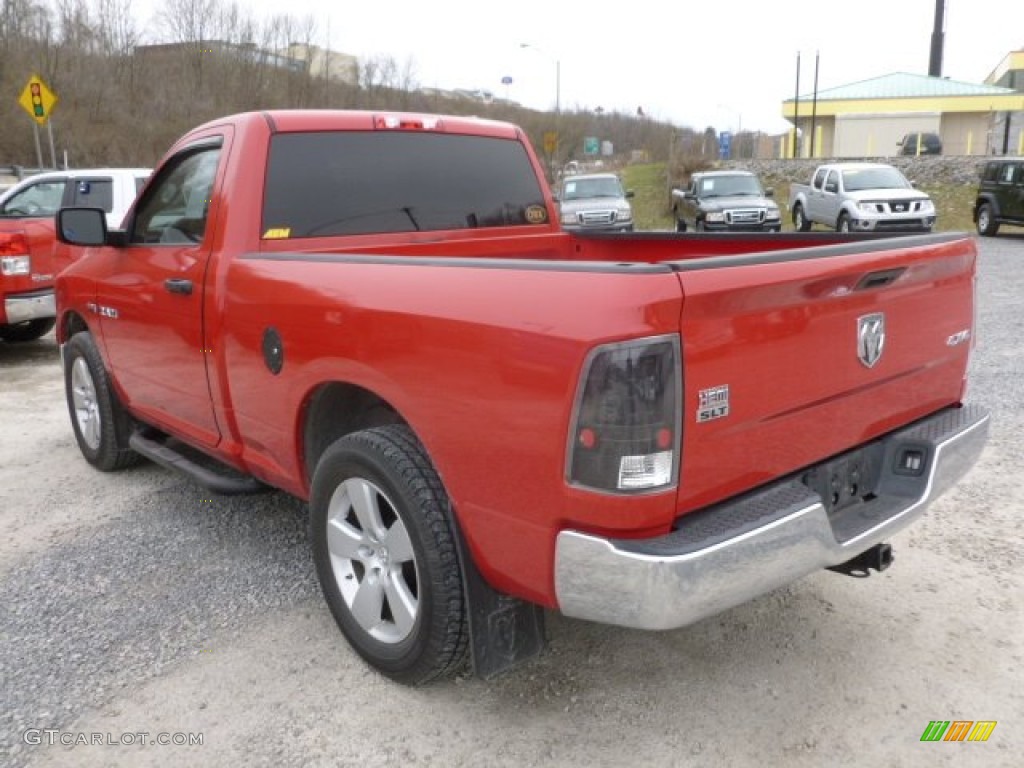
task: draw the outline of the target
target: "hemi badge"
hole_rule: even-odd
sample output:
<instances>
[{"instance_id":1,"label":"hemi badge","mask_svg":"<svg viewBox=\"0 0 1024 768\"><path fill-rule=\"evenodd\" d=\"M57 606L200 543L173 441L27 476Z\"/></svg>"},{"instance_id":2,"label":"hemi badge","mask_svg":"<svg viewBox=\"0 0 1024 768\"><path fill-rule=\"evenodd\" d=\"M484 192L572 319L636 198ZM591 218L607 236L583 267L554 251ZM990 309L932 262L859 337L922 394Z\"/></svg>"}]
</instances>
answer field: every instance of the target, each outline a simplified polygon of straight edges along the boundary
<instances>
[{"instance_id":1,"label":"hemi badge","mask_svg":"<svg viewBox=\"0 0 1024 768\"><path fill-rule=\"evenodd\" d=\"M699 423L724 417L729 414L729 385L721 385L701 390L698 394L699 401L695 420Z\"/></svg>"}]
</instances>

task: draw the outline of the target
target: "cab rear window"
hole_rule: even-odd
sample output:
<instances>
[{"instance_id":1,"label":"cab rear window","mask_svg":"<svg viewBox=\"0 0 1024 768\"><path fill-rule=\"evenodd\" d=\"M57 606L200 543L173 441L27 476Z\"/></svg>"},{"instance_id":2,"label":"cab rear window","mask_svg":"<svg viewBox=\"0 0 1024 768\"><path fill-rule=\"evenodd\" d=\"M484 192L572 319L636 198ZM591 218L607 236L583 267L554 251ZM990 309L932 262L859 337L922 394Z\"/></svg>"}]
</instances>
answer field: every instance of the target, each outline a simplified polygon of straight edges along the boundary
<instances>
[{"instance_id":1,"label":"cab rear window","mask_svg":"<svg viewBox=\"0 0 1024 768\"><path fill-rule=\"evenodd\" d=\"M437 133L376 131L372 132L281 133L272 138L264 201L261 236L274 239L545 224L547 216L542 189L522 143L506 139Z\"/></svg>"}]
</instances>

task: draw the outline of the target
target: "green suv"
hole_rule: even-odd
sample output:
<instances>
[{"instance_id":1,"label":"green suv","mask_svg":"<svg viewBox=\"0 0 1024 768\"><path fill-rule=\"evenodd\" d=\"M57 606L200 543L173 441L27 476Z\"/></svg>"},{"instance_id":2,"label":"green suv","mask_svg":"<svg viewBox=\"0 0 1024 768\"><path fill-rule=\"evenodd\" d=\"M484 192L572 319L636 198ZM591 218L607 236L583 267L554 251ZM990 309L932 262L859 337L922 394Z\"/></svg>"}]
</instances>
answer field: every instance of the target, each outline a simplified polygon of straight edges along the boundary
<instances>
[{"instance_id":1,"label":"green suv","mask_svg":"<svg viewBox=\"0 0 1024 768\"><path fill-rule=\"evenodd\" d=\"M1005 157L991 160L986 164L982 174L974 209L973 216L979 234L986 236L995 236L1001 224L1024 226L1024 158Z\"/></svg>"}]
</instances>

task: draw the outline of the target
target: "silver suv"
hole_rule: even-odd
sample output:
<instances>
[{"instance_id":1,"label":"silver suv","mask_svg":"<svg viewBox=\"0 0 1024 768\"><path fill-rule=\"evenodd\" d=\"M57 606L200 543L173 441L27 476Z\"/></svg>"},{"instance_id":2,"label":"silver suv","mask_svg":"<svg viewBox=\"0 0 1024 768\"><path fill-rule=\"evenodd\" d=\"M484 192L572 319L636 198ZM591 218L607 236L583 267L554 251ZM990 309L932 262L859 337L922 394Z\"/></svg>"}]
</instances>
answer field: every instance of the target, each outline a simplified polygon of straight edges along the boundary
<instances>
[{"instance_id":1,"label":"silver suv","mask_svg":"<svg viewBox=\"0 0 1024 768\"><path fill-rule=\"evenodd\" d=\"M570 231L629 232L634 228L632 210L627 198L633 197L633 191L624 190L618 177L611 173L590 174L566 176L562 181L556 198L560 205L560 220L563 228Z\"/></svg>"}]
</instances>

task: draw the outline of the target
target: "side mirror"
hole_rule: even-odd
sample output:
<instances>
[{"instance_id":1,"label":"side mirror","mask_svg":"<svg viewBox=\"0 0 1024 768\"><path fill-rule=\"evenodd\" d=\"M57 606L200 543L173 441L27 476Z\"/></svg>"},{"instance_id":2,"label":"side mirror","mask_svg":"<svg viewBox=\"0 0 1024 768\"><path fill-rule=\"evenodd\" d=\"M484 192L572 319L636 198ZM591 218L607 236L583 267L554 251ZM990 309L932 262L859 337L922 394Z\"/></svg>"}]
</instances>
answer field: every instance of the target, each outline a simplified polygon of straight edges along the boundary
<instances>
[{"instance_id":1,"label":"side mirror","mask_svg":"<svg viewBox=\"0 0 1024 768\"><path fill-rule=\"evenodd\" d=\"M57 211L56 222L57 235L60 242L72 245L87 246L99 246L107 244L107 234L106 217L104 211L99 208L64 208Z\"/></svg>"},{"instance_id":2,"label":"side mirror","mask_svg":"<svg viewBox=\"0 0 1024 768\"><path fill-rule=\"evenodd\" d=\"M764 196L768 198L772 198L774 195L774 189L770 187L769 187L764 190Z\"/></svg>"},{"instance_id":3,"label":"side mirror","mask_svg":"<svg viewBox=\"0 0 1024 768\"><path fill-rule=\"evenodd\" d=\"M635 197L635 192L632 190L626 190L625 195L626 198L631 198Z\"/></svg>"}]
</instances>

